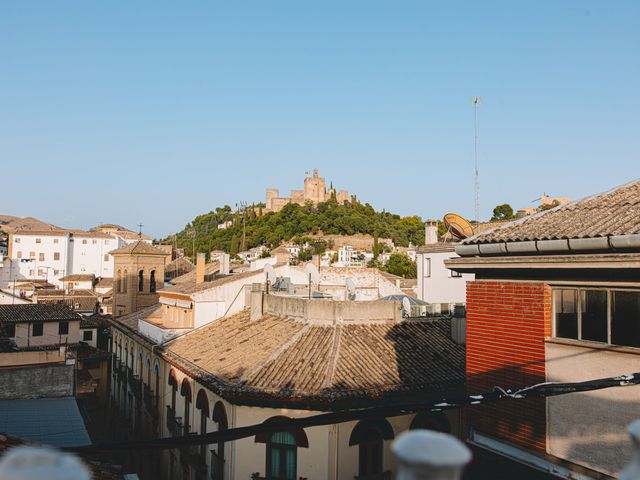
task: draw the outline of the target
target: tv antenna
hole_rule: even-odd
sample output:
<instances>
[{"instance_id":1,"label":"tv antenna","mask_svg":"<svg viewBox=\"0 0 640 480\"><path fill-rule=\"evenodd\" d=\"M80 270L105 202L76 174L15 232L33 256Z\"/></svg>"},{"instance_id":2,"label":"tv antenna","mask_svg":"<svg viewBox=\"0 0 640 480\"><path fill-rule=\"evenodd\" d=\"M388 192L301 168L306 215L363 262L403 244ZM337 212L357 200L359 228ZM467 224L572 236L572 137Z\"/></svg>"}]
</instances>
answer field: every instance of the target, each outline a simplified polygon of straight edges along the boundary
<instances>
[{"instance_id":1,"label":"tv antenna","mask_svg":"<svg viewBox=\"0 0 640 480\"><path fill-rule=\"evenodd\" d=\"M315 265L311 263L307 263L304 268L304 272L308 274L308 290L309 300L311 297L311 288L312 282L319 285L320 281L320 275L319 271Z\"/></svg>"},{"instance_id":2,"label":"tv antenna","mask_svg":"<svg viewBox=\"0 0 640 480\"><path fill-rule=\"evenodd\" d=\"M275 270L271 264L267 263L264 267L265 279L265 284L266 294L269 294L269 286L270 282L272 282L276 279L276 275Z\"/></svg>"},{"instance_id":3,"label":"tv antenna","mask_svg":"<svg viewBox=\"0 0 640 480\"><path fill-rule=\"evenodd\" d=\"M479 223L480 209L480 192L478 156L478 131L477 108L482 102L482 97L478 96L474 96L470 98L473 105L474 115L474 152L475 174L475 220L477 225Z\"/></svg>"},{"instance_id":4,"label":"tv antenna","mask_svg":"<svg viewBox=\"0 0 640 480\"><path fill-rule=\"evenodd\" d=\"M142 229L144 225L141 223L140 222L137 226L139 227L139 237L142 238Z\"/></svg>"}]
</instances>

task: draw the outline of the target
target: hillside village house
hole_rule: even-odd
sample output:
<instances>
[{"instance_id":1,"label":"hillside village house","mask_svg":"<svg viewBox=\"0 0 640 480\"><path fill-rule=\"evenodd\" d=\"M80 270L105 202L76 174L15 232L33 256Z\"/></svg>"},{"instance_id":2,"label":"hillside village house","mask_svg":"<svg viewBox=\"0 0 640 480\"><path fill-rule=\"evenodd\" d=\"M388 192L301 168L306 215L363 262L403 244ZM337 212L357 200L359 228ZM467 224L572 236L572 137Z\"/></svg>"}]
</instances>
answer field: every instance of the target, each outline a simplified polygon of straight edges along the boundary
<instances>
[{"instance_id":1,"label":"hillside village house","mask_svg":"<svg viewBox=\"0 0 640 480\"><path fill-rule=\"evenodd\" d=\"M475 274L475 280L467 283L467 382L471 392L491 390L496 385L508 388L531 385L547 381L578 382L640 371L640 180L635 182L510 223L467 239L455 249L460 257L448 260L445 265L455 271ZM555 397L510 401L471 410L468 420L472 428L470 441L478 446L504 454L541 470L550 471L565 478L591 478L616 474L629 459L630 451L625 432L626 425L640 416L640 386L615 388Z\"/></svg>"}]
</instances>

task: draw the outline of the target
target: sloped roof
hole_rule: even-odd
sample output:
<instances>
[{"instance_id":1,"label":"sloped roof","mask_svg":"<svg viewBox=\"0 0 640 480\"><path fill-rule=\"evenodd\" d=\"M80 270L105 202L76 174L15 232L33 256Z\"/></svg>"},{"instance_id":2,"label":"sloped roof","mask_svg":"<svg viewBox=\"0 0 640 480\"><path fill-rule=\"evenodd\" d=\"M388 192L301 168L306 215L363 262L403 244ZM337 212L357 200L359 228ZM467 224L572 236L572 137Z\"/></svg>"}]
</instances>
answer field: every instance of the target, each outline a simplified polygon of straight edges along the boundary
<instances>
[{"instance_id":1,"label":"sloped roof","mask_svg":"<svg viewBox=\"0 0 640 480\"><path fill-rule=\"evenodd\" d=\"M191 270L184 270L188 273L185 273L172 279L170 283L175 285L180 284L196 281L196 271L194 266L189 262L187 263L191 266ZM220 268L220 264L217 260L213 260L215 261L210 262L205 265L205 280L208 281L214 280L215 274L219 272ZM166 273L166 267L165 270Z\"/></svg>"},{"instance_id":2,"label":"sloped roof","mask_svg":"<svg viewBox=\"0 0 640 480\"><path fill-rule=\"evenodd\" d=\"M71 274L60 278L59 281L65 282L82 281L92 281L96 278L94 274Z\"/></svg>"},{"instance_id":3,"label":"sloped roof","mask_svg":"<svg viewBox=\"0 0 640 480\"><path fill-rule=\"evenodd\" d=\"M139 255L159 255L166 256L165 252L148 243L141 240L136 241L138 242L133 242L115 250L108 252L112 255L130 254Z\"/></svg>"},{"instance_id":4,"label":"sloped roof","mask_svg":"<svg viewBox=\"0 0 640 480\"><path fill-rule=\"evenodd\" d=\"M214 280L200 283L195 283L195 272L189 272L194 274L191 281L183 282L164 288L158 292L162 293L165 292L175 293L190 294L218 287L227 283L242 279L244 279L265 274L263 269L258 270L253 270L235 274L226 275Z\"/></svg>"},{"instance_id":5,"label":"sloped roof","mask_svg":"<svg viewBox=\"0 0 640 480\"><path fill-rule=\"evenodd\" d=\"M249 309L235 315L215 321L169 343L164 352L169 360L228 400L238 404L285 405L302 408L337 409L349 404L371 404L387 401L398 396L438 391L463 386L465 374L465 347L450 340L450 320L351 324L344 323L324 324L306 323L268 314L251 322Z\"/></svg>"},{"instance_id":6,"label":"sloped roof","mask_svg":"<svg viewBox=\"0 0 640 480\"><path fill-rule=\"evenodd\" d=\"M65 305L55 304L20 304L18 305L0 305L0 322L17 323L39 321L81 320L81 316Z\"/></svg>"},{"instance_id":7,"label":"sloped roof","mask_svg":"<svg viewBox=\"0 0 640 480\"><path fill-rule=\"evenodd\" d=\"M463 244L481 244L486 243L591 238L619 235L640 234L640 179L605 192L565 204L543 212L508 223L466 239Z\"/></svg>"}]
</instances>

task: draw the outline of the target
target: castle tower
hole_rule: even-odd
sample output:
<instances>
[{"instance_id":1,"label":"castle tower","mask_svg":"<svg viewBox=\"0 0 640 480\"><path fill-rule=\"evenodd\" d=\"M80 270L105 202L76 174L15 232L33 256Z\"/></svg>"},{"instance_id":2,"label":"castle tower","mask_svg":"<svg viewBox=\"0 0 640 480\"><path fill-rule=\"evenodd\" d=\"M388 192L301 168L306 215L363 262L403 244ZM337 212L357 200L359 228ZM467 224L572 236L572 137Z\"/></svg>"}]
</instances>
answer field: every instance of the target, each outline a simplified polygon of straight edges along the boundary
<instances>
[{"instance_id":1,"label":"castle tower","mask_svg":"<svg viewBox=\"0 0 640 480\"><path fill-rule=\"evenodd\" d=\"M313 172L313 176L305 178L304 183L304 199L305 201L309 200L315 204L323 202L327 199L325 179L318 176L318 170L314 168Z\"/></svg>"},{"instance_id":2,"label":"castle tower","mask_svg":"<svg viewBox=\"0 0 640 480\"><path fill-rule=\"evenodd\" d=\"M141 240L109 252L114 258L113 316L116 317L132 313L158 302L157 290L162 289L164 282L164 267L166 256L165 252Z\"/></svg>"}]
</instances>

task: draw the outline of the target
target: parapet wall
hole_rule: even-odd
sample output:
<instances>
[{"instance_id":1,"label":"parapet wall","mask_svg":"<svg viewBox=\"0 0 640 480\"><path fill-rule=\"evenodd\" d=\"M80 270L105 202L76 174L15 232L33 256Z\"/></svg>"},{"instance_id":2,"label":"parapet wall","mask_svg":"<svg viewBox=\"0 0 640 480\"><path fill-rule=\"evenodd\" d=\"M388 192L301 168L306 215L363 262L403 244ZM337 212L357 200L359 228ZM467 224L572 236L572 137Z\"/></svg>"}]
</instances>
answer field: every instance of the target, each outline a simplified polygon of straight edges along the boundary
<instances>
[{"instance_id":1,"label":"parapet wall","mask_svg":"<svg viewBox=\"0 0 640 480\"><path fill-rule=\"evenodd\" d=\"M399 322L402 318L402 308L400 302L396 301L339 301L320 299L311 299L270 295L264 295L261 301L251 301L252 309L262 309L261 314L270 314L294 319L307 322L329 323L338 322L359 323L374 322ZM257 312L252 312L252 318L258 317ZM261 292L252 292L252 295L263 295Z\"/></svg>"}]
</instances>

